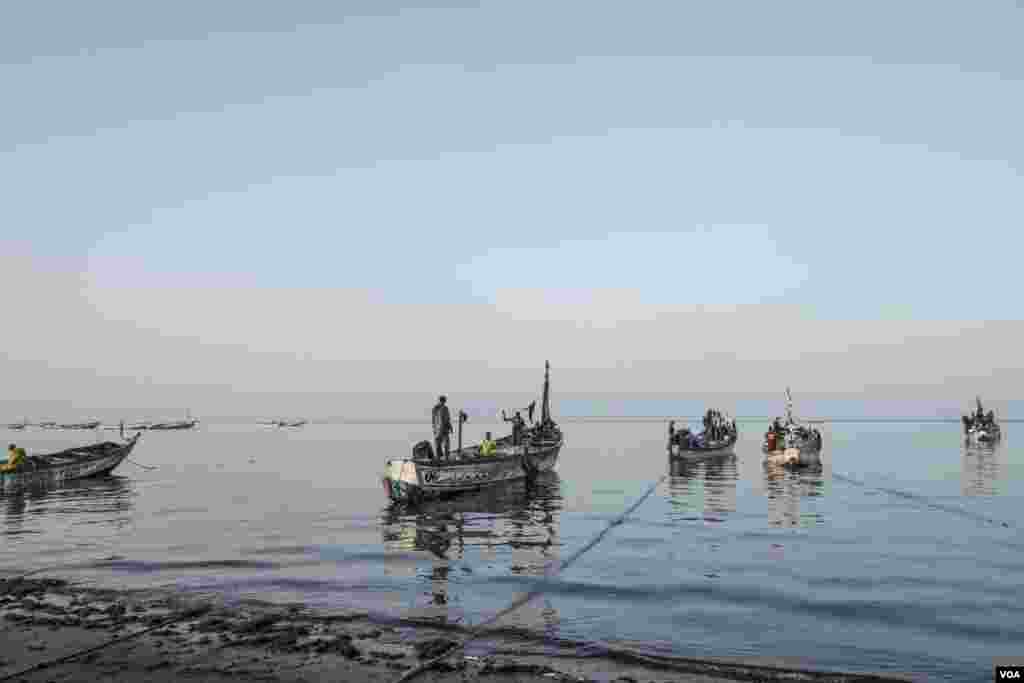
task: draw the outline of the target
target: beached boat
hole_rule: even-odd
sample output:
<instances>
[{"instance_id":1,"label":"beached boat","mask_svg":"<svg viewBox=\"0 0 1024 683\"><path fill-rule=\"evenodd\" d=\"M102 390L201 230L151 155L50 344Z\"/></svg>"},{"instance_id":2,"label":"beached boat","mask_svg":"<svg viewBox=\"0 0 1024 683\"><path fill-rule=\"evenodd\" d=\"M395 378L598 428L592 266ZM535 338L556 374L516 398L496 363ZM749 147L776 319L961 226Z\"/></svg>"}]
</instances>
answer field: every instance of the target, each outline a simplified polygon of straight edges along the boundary
<instances>
[{"instance_id":1,"label":"beached boat","mask_svg":"<svg viewBox=\"0 0 1024 683\"><path fill-rule=\"evenodd\" d=\"M546 362L540 423L522 430L518 444L514 442L512 435L496 439L496 451L491 455L481 455L479 444L457 449L452 452L450 459L435 459L430 441L421 441L413 447L413 458L387 461L382 481L387 495L394 500L412 502L470 491L519 479L535 477L538 473L554 469L565 437L550 415L549 398L549 366Z\"/></svg>"},{"instance_id":2,"label":"beached boat","mask_svg":"<svg viewBox=\"0 0 1024 683\"><path fill-rule=\"evenodd\" d=\"M38 484L50 483L108 475L131 453L141 435L137 434L123 443L105 442L87 446L77 447L54 453L29 456L25 463L13 472L0 472L0 490L7 490L28 487Z\"/></svg>"},{"instance_id":3,"label":"beached boat","mask_svg":"<svg viewBox=\"0 0 1024 683\"><path fill-rule=\"evenodd\" d=\"M783 423L777 418L766 433L762 449L766 456L765 461L773 464L797 466L815 466L821 464L822 437L819 429L799 423L792 415L792 397L788 386L786 392L786 419Z\"/></svg>"},{"instance_id":4,"label":"beached boat","mask_svg":"<svg viewBox=\"0 0 1024 683\"><path fill-rule=\"evenodd\" d=\"M674 421L669 422L668 452L671 457L694 459L718 455L734 455L734 448L738 438L738 431L735 421L729 415L710 409L703 418L704 429L697 434L686 428L676 430Z\"/></svg>"},{"instance_id":5,"label":"beached boat","mask_svg":"<svg viewBox=\"0 0 1024 683\"><path fill-rule=\"evenodd\" d=\"M962 416L962 422L964 427L965 443L969 446L983 446L992 445L1001 440L1001 427L996 418L994 411L990 410L986 413L983 408L981 400L977 396L976 401L977 407L975 412Z\"/></svg>"}]
</instances>

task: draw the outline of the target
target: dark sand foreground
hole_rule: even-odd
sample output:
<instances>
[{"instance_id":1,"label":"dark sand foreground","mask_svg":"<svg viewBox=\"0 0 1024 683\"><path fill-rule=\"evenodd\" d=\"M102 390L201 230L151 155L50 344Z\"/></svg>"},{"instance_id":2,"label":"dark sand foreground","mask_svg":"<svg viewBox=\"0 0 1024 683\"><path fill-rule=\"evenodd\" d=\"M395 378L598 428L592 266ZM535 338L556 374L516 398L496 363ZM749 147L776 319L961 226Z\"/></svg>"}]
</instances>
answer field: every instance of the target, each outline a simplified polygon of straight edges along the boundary
<instances>
[{"instance_id":1,"label":"dark sand foreground","mask_svg":"<svg viewBox=\"0 0 1024 683\"><path fill-rule=\"evenodd\" d=\"M404 622L376 623L365 613L312 611L300 606L285 607L252 602L228 606L214 597L150 592L122 592L80 587L56 579L0 579L0 681L149 681L165 683L184 681L395 681L406 672L435 657L464 632ZM415 682L487 681L494 683L552 683L560 681L679 681L706 683L741 680L834 681L839 682L895 680L869 676L800 672L753 665L691 660L666 662L625 658L577 657L567 647L565 656L515 655L511 657L472 657L456 651L434 668L417 674ZM20 674L21 670L120 640L89 653Z\"/></svg>"}]
</instances>

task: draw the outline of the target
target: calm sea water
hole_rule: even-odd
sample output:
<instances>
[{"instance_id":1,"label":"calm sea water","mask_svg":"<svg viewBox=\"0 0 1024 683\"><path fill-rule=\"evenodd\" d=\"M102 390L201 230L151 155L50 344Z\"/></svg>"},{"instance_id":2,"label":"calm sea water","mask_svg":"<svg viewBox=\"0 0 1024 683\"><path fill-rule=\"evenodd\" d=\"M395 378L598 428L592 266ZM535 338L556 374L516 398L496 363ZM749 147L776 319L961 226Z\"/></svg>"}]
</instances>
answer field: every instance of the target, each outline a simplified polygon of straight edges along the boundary
<instances>
[{"instance_id":1,"label":"calm sea water","mask_svg":"<svg viewBox=\"0 0 1024 683\"><path fill-rule=\"evenodd\" d=\"M671 467L664 451L665 422L613 421L563 423L567 439L557 472L529 490L520 485L409 511L390 509L378 479L384 459L405 455L427 430L426 425L332 424L287 431L246 425L204 425L196 432L144 433L133 459L156 470L124 464L116 477L41 491L0 494L0 571L61 567L54 574L107 586L168 586L328 607L360 607L385 615L426 617L466 624L482 621L526 590L542 586L547 592L502 623L538 635L536 648L551 637L663 655L778 660L814 667L910 674L921 680L989 681L993 658L1024 655L1024 448L1014 448L1015 424L1007 425L1005 441L993 451L965 452L954 423L870 422L825 424L824 471L804 474L764 468L758 445L765 421L742 422L737 457ZM544 569L578 549L663 475L667 477L632 516L557 578L543 579ZM29 431L4 435L35 452L91 439L91 433ZM475 424L466 437L474 439L498 425Z\"/></svg>"}]
</instances>

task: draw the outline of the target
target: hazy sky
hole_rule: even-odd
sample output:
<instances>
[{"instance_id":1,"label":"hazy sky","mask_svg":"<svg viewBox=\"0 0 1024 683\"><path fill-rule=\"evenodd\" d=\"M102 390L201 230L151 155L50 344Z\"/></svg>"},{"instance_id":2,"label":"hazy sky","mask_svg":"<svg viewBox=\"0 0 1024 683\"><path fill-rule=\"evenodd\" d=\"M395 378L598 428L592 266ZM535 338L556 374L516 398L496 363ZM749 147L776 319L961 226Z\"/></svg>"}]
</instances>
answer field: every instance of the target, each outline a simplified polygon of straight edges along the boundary
<instances>
[{"instance_id":1,"label":"hazy sky","mask_svg":"<svg viewBox=\"0 0 1024 683\"><path fill-rule=\"evenodd\" d=\"M1001 400L1020 396L1024 334L1018 272L1023 245L1024 7L1014 2L527 2L36 2L0 8L0 184L0 238L5 321L3 370L6 400L64 398L80 408L189 404L206 411L255 397L304 395L303 411L337 393L531 391L548 357L566 394L775 394L788 383L807 394L956 399L980 393Z\"/></svg>"}]
</instances>

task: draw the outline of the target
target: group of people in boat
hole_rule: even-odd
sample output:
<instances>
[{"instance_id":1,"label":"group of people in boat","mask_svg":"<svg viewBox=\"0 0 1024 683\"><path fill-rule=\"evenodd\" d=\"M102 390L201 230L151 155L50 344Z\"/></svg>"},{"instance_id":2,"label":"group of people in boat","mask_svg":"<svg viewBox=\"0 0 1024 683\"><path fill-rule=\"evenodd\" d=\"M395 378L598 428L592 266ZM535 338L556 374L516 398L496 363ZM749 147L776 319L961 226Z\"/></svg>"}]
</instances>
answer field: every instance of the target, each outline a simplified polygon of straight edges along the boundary
<instances>
[{"instance_id":1,"label":"group of people in boat","mask_svg":"<svg viewBox=\"0 0 1024 683\"><path fill-rule=\"evenodd\" d=\"M972 428L977 428L989 430L996 426L996 420L994 411L990 410L985 414L980 398L976 398L977 406L975 413L962 416L962 420L965 434L969 433Z\"/></svg>"},{"instance_id":2,"label":"group of people in boat","mask_svg":"<svg viewBox=\"0 0 1024 683\"><path fill-rule=\"evenodd\" d=\"M776 417L769 426L766 435L766 440L773 451L775 444L781 445L785 444L785 437L788 432L794 434L797 439L803 442L812 442L820 448L822 439L821 433L817 429L792 422L784 423L780 417Z\"/></svg>"},{"instance_id":3,"label":"group of people in boat","mask_svg":"<svg viewBox=\"0 0 1024 683\"><path fill-rule=\"evenodd\" d=\"M434 440L434 457L447 460L451 458L450 439L454 430L446 396L441 395L432 410L432 417ZM512 444L516 446L521 445L528 429L527 420L523 418L520 410L510 417L502 410L502 420L512 424ZM497 442L492 438L492 433L488 431L479 446L479 455L484 456L494 455L497 450ZM534 422L534 414L536 407L536 401L532 401L526 408L530 426L537 426ZM468 418L464 413L460 413L460 419L464 421Z\"/></svg>"},{"instance_id":4,"label":"group of people in boat","mask_svg":"<svg viewBox=\"0 0 1024 683\"><path fill-rule=\"evenodd\" d=\"M669 439L670 445L675 445L685 449L697 449L706 447L711 444L719 443L735 436L737 432L735 420L726 414L717 410L709 409L702 418L703 430L700 434L695 434L687 427L677 431L675 427L675 421L669 421Z\"/></svg>"}]
</instances>

